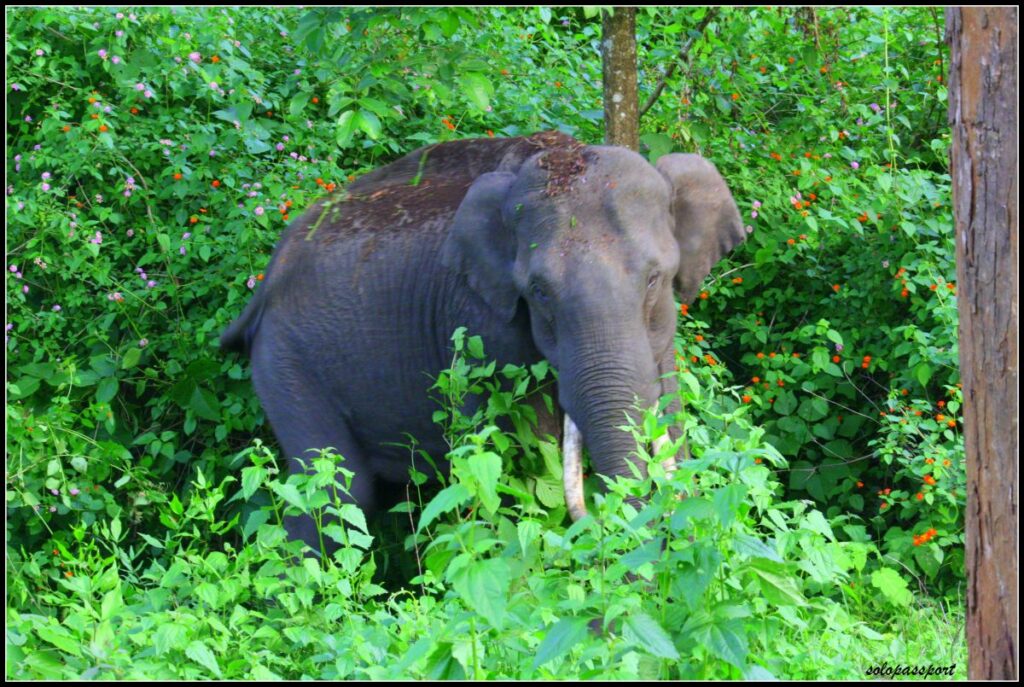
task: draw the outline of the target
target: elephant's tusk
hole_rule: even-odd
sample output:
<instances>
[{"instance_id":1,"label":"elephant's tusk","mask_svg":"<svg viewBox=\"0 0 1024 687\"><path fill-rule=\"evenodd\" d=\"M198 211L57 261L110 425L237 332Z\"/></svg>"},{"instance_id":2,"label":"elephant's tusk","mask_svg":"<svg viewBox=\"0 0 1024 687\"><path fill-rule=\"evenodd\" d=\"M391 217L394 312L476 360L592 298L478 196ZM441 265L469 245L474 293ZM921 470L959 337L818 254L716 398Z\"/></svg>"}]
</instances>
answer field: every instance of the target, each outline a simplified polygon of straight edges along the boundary
<instances>
[{"instance_id":1,"label":"elephant's tusk","mask_svg":"<svg viewBox=\"0 0 1024 687\"><path fill-rule=\"evenodd\" d=\"M583 489L582 458L582 436L577 426L567 412L564 419L563 444L563 478L565 499L570 515L574 522L579 520L588 514L584 500Z\"/></svg>"},{"instance_id":2,"label":"elephant's tusk","mask_svg":"<svg viewBox=\"0 0 1024 687\"><path fill-rule=\"evenodd\" d=\"M662 461L661 465L669 476L677 469L676 461L674 453ZM662 447L669 443L670 439L667 433L666 433L653 442L653 451L656 455L660 452Z\"/></svg>"}]
</instances>

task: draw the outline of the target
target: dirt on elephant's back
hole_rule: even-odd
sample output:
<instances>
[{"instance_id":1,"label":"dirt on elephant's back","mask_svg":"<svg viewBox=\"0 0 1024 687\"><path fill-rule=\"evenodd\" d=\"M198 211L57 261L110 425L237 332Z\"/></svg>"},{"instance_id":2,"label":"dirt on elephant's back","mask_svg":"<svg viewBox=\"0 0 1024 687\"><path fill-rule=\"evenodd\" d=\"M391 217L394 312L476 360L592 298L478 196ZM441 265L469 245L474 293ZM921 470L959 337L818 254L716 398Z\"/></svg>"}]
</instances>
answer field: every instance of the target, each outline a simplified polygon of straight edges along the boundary
<instances>
[{"instance_id":1,"label":"dirt on elephant's back","mask_svg":"<svg viewBox=\"0 0 1024 687\"><path fill-rule=\"evenodd\" d=\"M365 192L351 194L343 192L323 202L320 208L314 210L304 239L326 244L342 239L371 233L384 234L435 232L443 229L464 198L471 183L469 179L442 180L434 179L422 179L417 185L405 182L378 186Z\"/></svg>"}]
</instances>

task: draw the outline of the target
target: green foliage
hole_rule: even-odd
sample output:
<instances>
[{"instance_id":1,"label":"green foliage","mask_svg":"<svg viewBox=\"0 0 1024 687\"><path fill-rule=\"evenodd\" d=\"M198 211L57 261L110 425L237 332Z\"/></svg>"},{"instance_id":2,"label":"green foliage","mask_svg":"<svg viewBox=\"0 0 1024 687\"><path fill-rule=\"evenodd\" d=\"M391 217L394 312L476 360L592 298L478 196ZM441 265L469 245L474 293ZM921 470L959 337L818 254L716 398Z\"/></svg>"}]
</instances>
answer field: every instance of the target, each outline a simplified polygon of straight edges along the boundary
<instances>
[{"instance_id":1,"label":"green foliage","mask_svg":"<svg viewBox=\"0 0 1024 687\"><path fill-rule=\"evenodd\" d=\"M372 541L361 512L343 498L350 476L340 457L325 451L311 461L311 472L282 479L272 451L259 444L240 453L241 476L214 483L198 471L185 504L174 498L160 506L165 536L132 542L118 517L105 516L77 530L72 546L11 557L13 608L8 610L8 676L18 678L81 679L428 679L577 678L668 679L853 677L881 661L963 663L963 648L950 655L947 623L913 598L900 572L884 564L868 574L869 559L880 563L883 555L871 541L840 541L823 515L803 501L785 501L774 471L786 461L747 420L748 408L734 403L712 377L680 399L700 427L653 457L639 448L639 459L649 461L649 479L620 479L594 498L589 516L567 528L499 465L520 457L515 435L499 429L505 413L485 409L468 417L448 402L438 419L450 428L481 420L485 426L453 434L451 480L420 510L417 546L424 560L418 595L403 591L390 595L373 581ZM521 390L501 386L508 380L538 379L535 373L466 362L471 350L483 356L480 340L459 331L459 355L439 382L460 405L478 384L522 414ZM301 542L287 542L282 518L302 512L312 515L322 536L338 545L332 556L301 557ZM910 646L886 627L889 604L928 628ZM695 456L667 476L659 462L685 442ZM265 503L244 517L223 517L232 502ZM224 533L235 533L242 545L209 545ZM637 426L631 429L642 448L652 438ZM650 415L642 425L664 431ZM145 566L136 564L148 546Z\"/></svg>"},{"instance_id":2,"label":"green foliage","mask_svg":"<svg viewBox=\"0 0 1024 687\"><path fill-rule=\"evenodd\" d=\"M437 381L452 468L437 494L415 473L416 496L401 508L419 518L408 538L419 591L388 595L372 579L382 554L358 510L343 501L344 471L328 453L313 460L314 475L281 480L270 451L249 448L253 436L270 437L242 361L217 351L217 337L250 296L287 221L321 195L417 146L451 138L522 134L555 127L595 144L602 140L599 8L138 8L17 8L8 14L7 395L8 676L60 679L464 678L835 678L883 661L964 663L962 646L935 612L944 608L962 625L964 473L944 71L948 58L935 8L721 8L701 38L690 35L706 8L648 8L637 15L641 99L651 92L688 37L696 40L641 125L644 155L699 151L718 165L749 225L749 237L705 284L705 296L684 307L678 342L684 450L694 458L674 474L608 486L589 476L591 517L566 529L556 429L536 426L554 370L482 365L483 341L460 332L452 365ZM340 551L316 565L286 542L282 517L308 511ZM635 431L646 440L665 428L651 415Z\"/></svg>"}]
</instances>

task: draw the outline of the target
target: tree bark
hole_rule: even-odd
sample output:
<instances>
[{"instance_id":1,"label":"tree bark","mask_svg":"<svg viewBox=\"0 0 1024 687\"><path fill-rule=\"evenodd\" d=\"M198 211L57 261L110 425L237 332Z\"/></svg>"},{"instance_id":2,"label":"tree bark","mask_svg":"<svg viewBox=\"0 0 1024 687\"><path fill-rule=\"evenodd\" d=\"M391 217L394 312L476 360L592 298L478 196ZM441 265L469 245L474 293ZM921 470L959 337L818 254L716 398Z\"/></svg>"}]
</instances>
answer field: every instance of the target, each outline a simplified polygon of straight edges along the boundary
<instances>
[{"instance_id":1,"label":"tree bark","mask_svg":"<svg viewBox=\"0 0 1024 687\"><path fill-rule=\"evenodd\" d=\"M614 7L614 14L603 13L602 53L604 101L605 143L629 148L635 151L639 150L639 128L637 81L637 64L635 30L636 7Z\"/></svg>"},{"instance_id":2,"label":"tree bark","mask_svg":"<svg viewBox=\"0 0 1024 687\"><path fill-rule=\"evenodd\" d=\"M960 359L964 398L964 431L967 465L966 559L968 572L967 625L969 679L1016 680L1018 675L1018 416L1017 384L1018 380L1018 230L1017 181L1018 71L1017 65L1018 13L1017 7L987 8L962 7L946 9L947 38L950 42L949 119L954 136L951 151L960 327Z\"/></svg>"}]
</instances>

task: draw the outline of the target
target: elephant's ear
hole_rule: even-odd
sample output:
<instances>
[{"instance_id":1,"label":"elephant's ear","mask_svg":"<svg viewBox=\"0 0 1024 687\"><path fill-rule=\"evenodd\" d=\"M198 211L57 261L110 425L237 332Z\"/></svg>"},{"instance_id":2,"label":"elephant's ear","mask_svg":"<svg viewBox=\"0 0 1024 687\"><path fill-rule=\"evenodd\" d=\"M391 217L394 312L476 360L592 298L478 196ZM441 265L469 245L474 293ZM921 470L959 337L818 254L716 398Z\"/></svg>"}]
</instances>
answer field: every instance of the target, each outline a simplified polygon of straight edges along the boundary
<instances>
[{"instance_id":1,"label":"elephant's ear","mask_svg":"<svg viewBox=\"0 0 1024 687\"><path fill-rule=\"evenodd\" d=\"M726 184L713 164L696 154L668 154L658 159L656 167L672 186L672 213L675 219L675 234L680 250L680 261L675 283L681 302L690 303L696 296L702 282L716 263L746 237L736 204Z\"/></svg>"},{"instance_id":2,"label":"elephant's ear","mask_svg":"<svg viewBox=\"0 0 1024 687\"><path fill-rule=\"evenodd\" d=\"M493 172L480 175L470 187L453 218L449 233L442 247L441 257L443 265L465 276L470 286L506 321L510 321L515 314L519 294L514 283L512 271L516 255L516 241L513 233L502 220L502 205L515 175L507 172Z\"/></svg>"}]
</instances>

